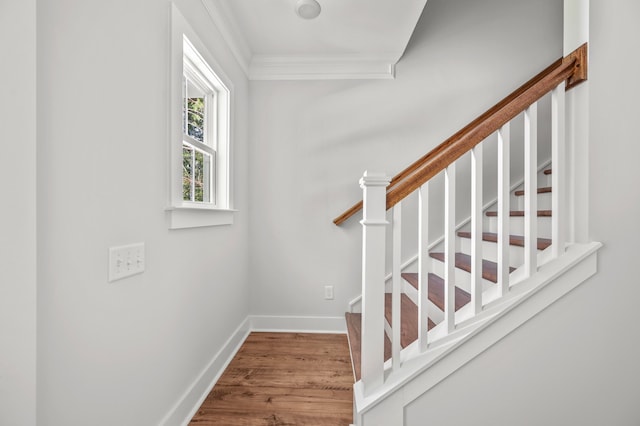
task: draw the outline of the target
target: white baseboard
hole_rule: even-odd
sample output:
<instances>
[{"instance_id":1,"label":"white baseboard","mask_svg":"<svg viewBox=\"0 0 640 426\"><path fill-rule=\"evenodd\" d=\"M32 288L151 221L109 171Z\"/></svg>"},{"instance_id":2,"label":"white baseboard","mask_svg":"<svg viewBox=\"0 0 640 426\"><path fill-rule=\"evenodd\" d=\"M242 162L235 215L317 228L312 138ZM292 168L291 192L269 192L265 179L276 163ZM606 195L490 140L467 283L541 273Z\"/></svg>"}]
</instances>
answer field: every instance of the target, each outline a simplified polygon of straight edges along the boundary
<instances>
[{"instance_id":1,"label":"white baseboard","mask_svg":"<svg viewBox=\"0 0 640 426\"><path fill-rule=\"evenodd\" d=\"M160 423L164 426L180 425L184 426L188 424L226 368L238 351L251 331L249 318L246 318L229 338L179 400Z\"/></svg>"},{"instance_id":2,"label":"white baseboard","mask_svg":"<svg viewBox=\"0 0 640 426\"><path fill-rule=\"evenodd\" d=\"M271 332L293 332L316 333L346 334L346 322L344 316L336 317L306 316L278 316L256 315L251 315L250 318L252 331Z\"/></svg>"}]
</instances>

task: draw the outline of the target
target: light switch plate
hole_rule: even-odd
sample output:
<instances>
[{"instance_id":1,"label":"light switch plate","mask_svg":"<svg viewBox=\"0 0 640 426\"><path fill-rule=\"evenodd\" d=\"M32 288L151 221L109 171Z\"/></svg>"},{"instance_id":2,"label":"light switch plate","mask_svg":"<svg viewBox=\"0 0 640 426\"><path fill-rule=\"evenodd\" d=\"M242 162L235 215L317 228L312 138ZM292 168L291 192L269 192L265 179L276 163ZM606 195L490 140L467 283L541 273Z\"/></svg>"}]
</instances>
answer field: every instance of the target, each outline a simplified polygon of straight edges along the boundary
<instances>
[{"instance_id":1,"label":"light switch plate","mask_svg":"<svg viewBox=\"0 0 640 426\"><path fill-rule=\"evenodd\" d=\"M137 243L128 245L109 248L109 276L108 281L112 282L126 277L144 272L145 268L145 247L144 243Z\"/></svg>"}]
</instances>

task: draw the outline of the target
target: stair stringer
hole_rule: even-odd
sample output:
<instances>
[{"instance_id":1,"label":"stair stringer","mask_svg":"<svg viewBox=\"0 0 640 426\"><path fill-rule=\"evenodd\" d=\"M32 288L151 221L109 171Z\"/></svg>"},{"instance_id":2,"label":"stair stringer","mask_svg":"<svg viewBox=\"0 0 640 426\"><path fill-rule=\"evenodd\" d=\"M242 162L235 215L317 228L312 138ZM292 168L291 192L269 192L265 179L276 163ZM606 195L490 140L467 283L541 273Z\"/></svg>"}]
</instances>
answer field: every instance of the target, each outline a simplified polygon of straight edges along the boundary
<instances>
[{"instance_id":1,"label":"stair stringer","mask_svg":"<svg viewBox=\"0 0 640 426\"><path fill-rule=\"evenodd\" d=\"M602 247L602 243L595 242L586 244L572 244L563 256L540 267L535 275L513 287L504 301L488 307L475 320L457 326L457 330L445 339L434 341L426 352L418 354L416 342L402 351L402 366L396 373L386 368L384 385L365 397L361 381L354 384L354 423L358 426L373 426L404 425L404 415L405 407L457 370L469 362L575 288L597 272L597 252Z\"/></svg>"}]
</instances>

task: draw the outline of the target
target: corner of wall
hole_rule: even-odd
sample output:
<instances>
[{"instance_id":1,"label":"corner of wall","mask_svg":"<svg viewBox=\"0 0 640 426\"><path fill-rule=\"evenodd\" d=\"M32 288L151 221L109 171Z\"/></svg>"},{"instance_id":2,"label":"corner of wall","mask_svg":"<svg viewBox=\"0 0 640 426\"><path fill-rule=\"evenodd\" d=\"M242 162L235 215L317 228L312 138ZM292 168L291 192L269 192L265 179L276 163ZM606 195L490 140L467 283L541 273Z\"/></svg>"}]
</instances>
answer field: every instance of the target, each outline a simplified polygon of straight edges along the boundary
<instances>
[{"instance_id":1,"label":"corner of wall","mask_svg":"<svg viewBox=\"0 0 640 426\"><path fill-rule=\"evenodd\" d=\"M251 321L248 316L238 327L189 387L178 401L169 411L159 424L163 425L187 425L227 367L246 339L250 332Z\"/></svg>"}]
</instances>

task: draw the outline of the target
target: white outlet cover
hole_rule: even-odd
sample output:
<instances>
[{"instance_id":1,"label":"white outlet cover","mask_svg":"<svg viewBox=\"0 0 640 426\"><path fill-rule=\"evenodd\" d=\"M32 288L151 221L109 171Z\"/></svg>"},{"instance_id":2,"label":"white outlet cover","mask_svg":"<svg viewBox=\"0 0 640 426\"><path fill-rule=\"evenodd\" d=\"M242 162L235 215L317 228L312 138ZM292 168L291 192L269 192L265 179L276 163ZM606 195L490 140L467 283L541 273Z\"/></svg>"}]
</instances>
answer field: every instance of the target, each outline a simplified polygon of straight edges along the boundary
<instances>
[{"instance_id":1,"label":"white outlet cover","mask_svg":"<svg viewBox=\"0 0 640 426\"><path fill-rule=\"evenodd\" d=\"M325 286L325 300L333 300L334 298L334 290L333 286Z\"/></svg>"}]
</instances>

